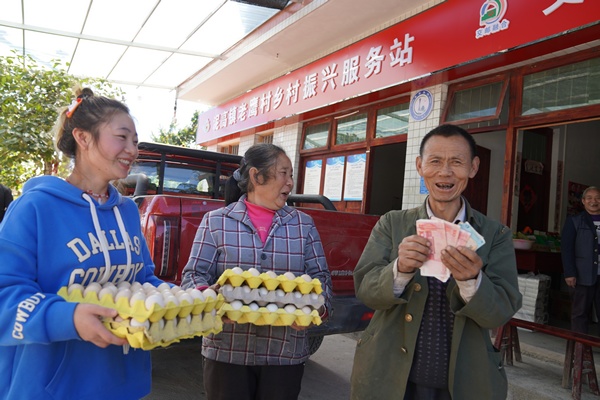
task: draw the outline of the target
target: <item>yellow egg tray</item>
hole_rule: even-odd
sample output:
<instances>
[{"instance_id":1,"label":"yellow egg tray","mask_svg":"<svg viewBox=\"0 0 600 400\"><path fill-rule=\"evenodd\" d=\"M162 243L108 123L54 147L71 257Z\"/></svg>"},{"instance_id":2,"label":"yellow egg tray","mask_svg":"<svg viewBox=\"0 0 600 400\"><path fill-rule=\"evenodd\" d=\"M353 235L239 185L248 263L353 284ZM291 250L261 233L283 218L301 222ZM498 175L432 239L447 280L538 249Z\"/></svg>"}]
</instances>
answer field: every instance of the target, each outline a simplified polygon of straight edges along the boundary
<instances>
[{"instance_id":1,"label":"yellow egg tray","mask_svg":"<svg viewBox=\"0 0 600 400\"><path fill-rule=\"evenodd\" d=\"M147 350L160 346L165 347L181 340L197 336L204 336L211 333L219 333L222 329L221 317L216 313L225 300L220 293L216 298L208 297L203 301L195 298L192 304L183 299L178 306L171 301L163 307L158 304L153 304L150 310L146 309L144 300L137 300L131 305L128 299L124 297L120 298L115 302L112 295L106 294L99 299L96 292L89 292L84 296L80 288L72 289L70 293L67 287L61 287L58 294L67 301L71 302L96 304L117 310L120 320L103 320L104 325L117 336L127 339L131 347ZM134 319L138 324L148 322L149 328L142 326L130 326L130 319ZM163 320L163 327L161 329L159 321Z\"/></svg>"},{"instance_id":2,"label":"yellow egg tray","mask_svg":"<svg viewBox=\"0 0 600 400\"><path fill-rule=\"evenodd\" d=\"M280 288L287 293L297 290L304 294L314 292L318 294L322 293L322 288L321 283L318 279L314 278L310 281L306 281L301 277L297 277L290 279L282 274L274 278L263 272L257 276L246 270L240 274L235 272L231 269L227 269L222 273L216 283L222 286L228 283L235 287L241 286L245 284L254 289L263 286L271 291Z\"/></svg>"},{"instance_id":3,"label":"yellow egg tray","mask_svg":"<svg viewBox=\"0 0 600 400\"><path fill-rule=\"evenodd\" d=\"M133 318L140 322L146 321L155 322L161 319L169 320L177 317L184 318L190 315L197 315L203 312L207 313L216 308L218 309L224 301L223 295L218 294L216 298L208 298L203 301L195 298L192 304L184 300L178 305L172 302L168 303L163 307L158 304L153 304L150 310L146 309L144 300L137 300L131 306L129 299L122 297L115 302L114 298L110 295L106 293L100 300L96 292L89 292L84 296L82 290L78 289L73 289L70 294L66 286L60 289L58 294L66 300L70 302L98 304L109 308L116 309L122 319Z\"/></svg>"},{"instance_id":4,"label":"yellow egg tray","mask_svg":"<svg viewBox=\"0 0 600 400\"><path fill-rule=\"evenodd\" d=\"M241 324L246 323L251 323L255 325L290 326L295 322L299 326L309 326L310 324L319 325L322 323L321 319L317 311L313 309L310 314L306 314L301 310L297 309L294 313L289 313L280 307L274 312L270 311L265 307L261 307L257 310L252 310L249 306L245 305L236 310L228 303L224 303L218 311L218 315L226 317L231 320Z\"/></svg>"},{"instance_id":5,"label":"yellow egg tray","mask_svg":"<svg viewBox=\"0 0 600 400\"><path fill-rule=\"evenodd\" d=\"M222 321L220 316L208 313L206 314L197 314L190 317L167 320L162 324L158 321L150 324L149 328L130 325L130 320L115 321L113 320L106 320L103 322L106 327L117 336L122 338L126 338L131 347L146 350L151 350L158 347L166 347L182 340L200 336L204 336L212 333L216 334L222 331Z\"/></svg>"}]
</instances>

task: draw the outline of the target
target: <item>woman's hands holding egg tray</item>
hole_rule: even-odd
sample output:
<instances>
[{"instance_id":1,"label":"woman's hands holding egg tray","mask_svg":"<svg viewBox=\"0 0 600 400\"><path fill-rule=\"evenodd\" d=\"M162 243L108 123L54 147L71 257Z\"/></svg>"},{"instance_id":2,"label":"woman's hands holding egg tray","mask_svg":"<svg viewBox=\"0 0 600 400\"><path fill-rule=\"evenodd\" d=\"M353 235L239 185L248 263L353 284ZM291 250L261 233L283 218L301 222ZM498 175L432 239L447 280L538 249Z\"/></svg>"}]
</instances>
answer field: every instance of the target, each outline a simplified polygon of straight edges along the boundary
<instances>
[{"instance_id":1,"label":"woman's hands holding egg tray","mask_svg":"<svg viewBox=\"0 0 600 400\"><path fill-rule=\"evenodd\" d=\"M82 340L90 342L101 348L105 348L111 345L124 345L128 343L126 339L118 337L108 330L102 323L102 319L107 318L113 318L117 316L117 311L100 305L79 303L75 308L73 319L76 330Z\"/></svg>"},{"instance_id":2,"label":"woman's hands holding egg tray","mask_svg":"<svg viewBox=\"0 0 600 400\"><path fill-rule=\"evenodd\" d=\"M305 330L310 328L315 324L313 323L309 323L311 324L305 326L301 326L296 323L296 321L295 320L291 326L291 327L296 330L300 331ZM321 306L318 310L319 315L324 319L326 316L326 312L325 306Z\"/></svg>"}]
</instances>

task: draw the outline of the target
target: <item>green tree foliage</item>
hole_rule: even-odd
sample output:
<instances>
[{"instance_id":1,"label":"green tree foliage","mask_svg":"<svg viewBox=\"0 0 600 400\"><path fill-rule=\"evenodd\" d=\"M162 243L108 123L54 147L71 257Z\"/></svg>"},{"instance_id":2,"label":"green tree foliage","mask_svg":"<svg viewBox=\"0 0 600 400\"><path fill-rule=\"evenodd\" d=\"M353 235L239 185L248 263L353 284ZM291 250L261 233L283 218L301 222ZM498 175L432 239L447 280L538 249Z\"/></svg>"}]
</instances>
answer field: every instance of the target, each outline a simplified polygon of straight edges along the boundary
<instances>
[{"instance_id":1,"label":"green tree foliage","mask_svg":"<svg viewBox=\"0 0 600 400\"><path fill-rule=\"evenodd\" d=\"M189 125L177 131L176 123L172 123L167 130L160 128L158 136L152 135L152 140L159 143L183 146L186 147L195 147L196 139L196 134L198 127L199 111L195 111Z\"/></svg>"},{"instance_id":2,"label":"green tree foliage","mask_svg":"<svg viewBox=\"0 0 600 400\"><path fill-rule=\"evenodd\" d=\"M96 94L117 98L122 95L122 91L104 80L89 78L80 79L68 74L65 66L55 60L50 68L40 65L33 57L15 54L10 56L0 56L0 161L0 181L18 191L24 182L32 176L44 174L56 174L61 169L59 156L54 148L51 130L57 118L59 109L71 103L73 99L73 87L78 83L92 88Z\"/></svg>"}]
</instances>

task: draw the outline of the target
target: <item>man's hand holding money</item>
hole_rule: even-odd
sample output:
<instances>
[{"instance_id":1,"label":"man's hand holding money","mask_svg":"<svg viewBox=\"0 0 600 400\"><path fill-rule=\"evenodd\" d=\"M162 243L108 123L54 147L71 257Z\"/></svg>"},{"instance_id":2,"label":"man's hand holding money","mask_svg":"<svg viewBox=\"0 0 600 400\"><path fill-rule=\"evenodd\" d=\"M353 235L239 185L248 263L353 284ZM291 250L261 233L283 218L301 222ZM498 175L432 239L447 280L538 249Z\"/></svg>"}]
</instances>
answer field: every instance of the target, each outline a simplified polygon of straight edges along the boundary
<instances>
[{"instance_id":1,"label":"man's hand holding money","mask_svg":"<svg viewBox=\"0 0 600 400\"><path fill-rule=\"evenodd\" d=\"M476 252L464 246L455 247L449 246L441 251L441 260L444 265L448 269L455 280L462 281L476 278L483 265L482 260Z\"/></svg>"},{"instance_id":2,"label":"man's hand holding money","mask_svg":"<svg viewBox=\"0 0 600 400\"><path fill-rule=\"evenodd\" d=\"M413 273L422 266L429 257L431 244L429 240L423 237L417 235L413 235L404 238L398 247L397 271L403 273Z\"/></svg>"}]
</instances>

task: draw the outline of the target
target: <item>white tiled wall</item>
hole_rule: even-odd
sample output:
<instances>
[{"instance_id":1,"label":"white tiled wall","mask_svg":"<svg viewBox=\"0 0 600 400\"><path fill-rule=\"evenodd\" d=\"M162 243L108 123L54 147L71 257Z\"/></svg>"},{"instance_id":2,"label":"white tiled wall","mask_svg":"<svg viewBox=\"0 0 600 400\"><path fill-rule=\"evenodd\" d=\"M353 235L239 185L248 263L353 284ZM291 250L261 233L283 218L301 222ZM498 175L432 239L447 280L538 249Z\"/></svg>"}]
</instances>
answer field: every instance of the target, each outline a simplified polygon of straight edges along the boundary
<instances>
[{"instance_id":1,"label":"white tiled wall","mask_svg":"<svg viewBox=\"0 0 600 400\"><path fill-rule=\"evenodd\" d=\"M300 144L302 133L301 128L301 124L297 123L284 126L275 129L273 136L273 144L279 146L285 150L291 161L294 171L294 188L293 192L297 194L298 180L299 162L300 158L299 153Z\"/></svg>"},{"instance_id":2,"label":"white tiled wall","mask_svg":"<svg viewBox=\"0 0 600 400\"><path fill-rule=\"evenodd\" d=\"M240 137L238 155L243 156L244 156L245 153L255 142L256 135L250 135L248 136L244 136Z\"/></svg>"},{"instance_id":3,"label":"white tiled wall","mask_svg":"<svg viewBox=\"0 0 600 400\"><path fill-rule=\"evenodd\" d=\"M404 186L402 207L405 209L416 207L421 205L426 197L426 194L420 194L420 177L416 169L416 158L419 154L419 148L421 140L428 132L440 124L442 113L447 97L447 85L442 84L427 88L432 93L434 101L434 106L429 116L424 121L416 121L410 118L408 131ZM416 93L411 93L411 97Z\"/></svg>"}]
</instances>

